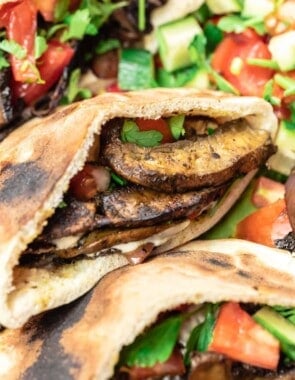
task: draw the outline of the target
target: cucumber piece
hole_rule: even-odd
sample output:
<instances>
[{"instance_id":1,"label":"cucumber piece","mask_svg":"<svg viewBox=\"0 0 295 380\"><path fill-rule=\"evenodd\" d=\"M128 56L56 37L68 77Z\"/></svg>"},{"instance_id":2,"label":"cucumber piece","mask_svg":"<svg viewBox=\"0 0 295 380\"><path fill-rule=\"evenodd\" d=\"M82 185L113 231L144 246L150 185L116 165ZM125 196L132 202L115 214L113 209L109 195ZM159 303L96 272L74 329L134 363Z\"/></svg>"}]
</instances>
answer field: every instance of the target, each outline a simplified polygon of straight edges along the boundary
<instances>
[{"instance_id":1,"label":"cucumber piece","mask_svg":"<svg viewBox=\"0 0 295 380\"><path fill-rule=\"evenodd\" d=\"M159 46L159 52L165 71L172 72L178 69L187 67L193 63L188 49L191 42L197 34L201 33L201 29L198 23L194 17L190 16L183 19L179 20L160 26L157 30L157 38Z\"/></svg>"},{"instance_id":2,"label":"cucumber piece","mask_svg":"<svg viewBox=\"0 0 295 380\"><path fill-rule=\"evenodd\" d=\"M244 3L242 12L242 16L252 18L263 18L275 10L275 1L273 0L244 0Z\"/></svg>"},{"instance_id":3,"label":"cucumber piece","mask_svg":"<svg viewBox=\"0 0 295 380\"><path fill-rule=\"evenodd\" d=\"M122 49L119 62L118 71L118 83L120 88L124 90L136 90L148 88L155 87L154 70L154 64L153 57L151 53L143 49L131 48L126 49Z\"/></svg>"},{"instance_id":4,"label":"cucumber piece","mask_svg":"<svg viewBox=\"0 0 295 380\"><path fill-rule=\"evenodd\" d=\"M223 1L217 0L206 0L206 2L210 10L213 14L223 14L231 12L237 12L241 11L241 6L239 0L221 0ZM261 0L256 0L259 1Z\"/></svg>"},{"instance_id":5,"label":"cucumber piece","mask_svg":"<svg viewBox=\"0 0 295 380\"><path fill-rule=\"evenodd\" d=\"M209 74L207 70L203 69L198 69L194 77L185 84L184 87L190 87L200 89L207 89L210 87L210 83Z\"/></svg>"},{"instance_id":6,"label":"cucumber piece","mask_svg":"<svg viewBox=\"0 0 295 380\"><path fill-rule=\"evenodd\" d=\"M267 306L264 306L253 315L254 320L262 326L268 331L282 343L286 345L295 345L295 325L290 322L273 309Z\"/></svg>"},{"instance_id":7,"label":"cucumber piece","mask_svg":"<svg viewBox=\"0 0 295 380\"><path fill-rule=\"evenodd\" d=\"M295 158L295 127L293 123L286 121L281 121L278 133L276 137L275 144L277 145L278 149L277 153L269 159L270 168L283 174L289 175L291 170L294 166Z\"/></svg>"},{"instance_id":8,"label":"cucumber piece","mask_svg":"<svg viewBox=\"0 0 295 380\"><path fill-rule=\"evenodd\" d=\"M272 58L278 63L280 70L285 71L289 71L295 69L295 31L289 31L276 36L275 36L270 39L268 47L272 55Z\"/></svg>"}]
</instances>

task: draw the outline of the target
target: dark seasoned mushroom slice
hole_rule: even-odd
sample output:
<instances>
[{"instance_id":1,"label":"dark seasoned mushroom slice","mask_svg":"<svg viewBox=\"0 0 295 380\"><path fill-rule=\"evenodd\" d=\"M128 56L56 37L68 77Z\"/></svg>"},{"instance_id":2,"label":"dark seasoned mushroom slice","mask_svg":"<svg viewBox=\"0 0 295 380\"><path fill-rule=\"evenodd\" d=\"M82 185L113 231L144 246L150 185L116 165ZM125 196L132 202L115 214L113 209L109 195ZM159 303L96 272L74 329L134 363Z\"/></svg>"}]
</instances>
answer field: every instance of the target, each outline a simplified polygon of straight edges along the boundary
<instances>
[{"instance_id":1,"label":"dark seasoned mushroom slice","mask_svg":"<svg viewBox=\"0 0 295 380\"><path fill-rule=\"evenodd\" d=\"M105 162L117 173L132 182L158 191L169 192L183 192L207 186L215 186L223 183L239 175L244 174L264 163L276 150L267 131L254 129L243 120L239 120L231 125L226 125L217 129L213 135L199 137L194 140L183 140L172 143L163 144L152 148L141 147L131 143L123 143L120 138L121 125L120 121L112 128L105 127L105 135L102 153Z\"/></svg>"},{"instance_id":2,"label":"dark seasoned mushroom slice","mask_svg":"<svg viewBox=\"0 0 295 380\"><path fill-rule=\"evenodd\" d=\"M66 236L74 235L85 232L90 230L94 227L95 223L95 219L96 205L94 201L85 202L79 201L72 197L66 200L66 207L62 208L58 208L55 213L51 218L48 223L43 232L38 239L48 241Z\"/></svg>"},{"instance_id":3,"label":"dark seasoned mushroom slice","mask_svg":"<svg viewBox=\"0 0 295 380\"><path fill-rule=\"evenodd\" d=\"M97 227L115 226L116 227L129 227L144 226L154 224L186 217L192 214L196 217L209 207L224 194L227 186L212 187L196 191L178 194L171 194L156 192L152 190L141 187L133 186L128 186L101 196L100 203L100 211L102 215L96 215L96 223Z\"/></svg>"}]
</instances>

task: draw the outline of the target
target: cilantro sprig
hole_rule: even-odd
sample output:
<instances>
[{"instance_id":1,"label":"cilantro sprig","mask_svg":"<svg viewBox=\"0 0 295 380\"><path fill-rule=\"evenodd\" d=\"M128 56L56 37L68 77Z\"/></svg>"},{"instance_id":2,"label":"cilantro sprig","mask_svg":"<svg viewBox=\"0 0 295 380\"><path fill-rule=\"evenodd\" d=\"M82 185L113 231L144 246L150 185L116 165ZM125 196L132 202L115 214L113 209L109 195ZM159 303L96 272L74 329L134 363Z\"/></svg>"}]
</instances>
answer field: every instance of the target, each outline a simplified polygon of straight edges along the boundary
<instances>
[{"instance_id":1,"label":"cilantro sprig","mask_svg":"<svg viewBox=\"0 0 295 380\"><path fill-rule=\"evenodd\" d=\"M206 351L212 339L215 324L217 315L219 308L220 304L205 304L205 318L202 323L197 325L192 331L189 338L186 346L186 350L184 358L185 363L188 365L190 361L190 353L194 351L202 352Z\"/></svg>"},{"instance_id":2,"label":"cilantro sprig","mask_svg":"<svg viewBox=\"0 0 295 380\"><path fill-rule=\"evenodd\" d=\"M163 136L161 132L154 130L144 131L140 131L137 125L134 121L130 120L125 120L122 129L121 134L121 138L123 142L135 143L136 144L143 147L153 147L159 145L163 138Z\"/></svg>"},{"instance_id":3,"label":"cilantro sprig","mask_svg":"<svg viewBox=\"0 0 295 380\"><path fill-rule=\"evenodd\" d=\"M219 21L217 25L221 30L228 33L231 32L240 33L242 32L249 27L250 27L255 30L257 34L262 35L266 34L266 31L263 19L258 17L252 18L248 18L238 15L234 14L234 15L223 16Z\"/></svg>"},{"instance_id":4,"label":"cilantro sprig","mask_svg":"<svg viewBox=\"0 0 295 380\"><path fill-rule=\"evenodd\" d=\"M183 319L181 315L177 316L173 316L159 323L141 335L137 337L135 341L131 345L124 348L121 354L120 363L122 365L124 364L130 366L147 367L151 367L158 363L164 363L171 355L177 341Z\"/></svg>"}]
</instances>

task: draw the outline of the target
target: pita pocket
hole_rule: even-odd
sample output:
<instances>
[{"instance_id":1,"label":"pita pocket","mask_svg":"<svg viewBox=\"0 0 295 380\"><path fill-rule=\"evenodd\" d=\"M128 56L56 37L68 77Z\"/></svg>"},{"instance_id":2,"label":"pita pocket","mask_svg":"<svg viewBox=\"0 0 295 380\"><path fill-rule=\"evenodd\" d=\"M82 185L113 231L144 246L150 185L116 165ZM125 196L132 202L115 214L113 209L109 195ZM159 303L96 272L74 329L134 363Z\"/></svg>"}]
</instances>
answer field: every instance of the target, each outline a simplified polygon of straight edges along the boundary
<instances>
[{"instance_id":1,"label":"pita pocket","mask_svg":"<svg viewBox=\"0 0 295 380\"><path fill-rule=\"evenodd\" d=\"M259 167L275 150L271 140L276 132L277 122L270 105L262 99L247 97L237 97L215 92L202 92L186 89L154 89L140 92L113 94L108 93L64 108L49 117L30 121L9 135L0 146L0 324L12 328L20 327L33 315L69 302L86 292L107 272L129 262L140 263L148 254L159 253L193 239L207 230L219 220L239 197ZM179 140L154 147L141 147L137 143L121 141L124 125L131 126L131 135L143 137L136 124L137 120L162 118L167 124L175 117L185 120L179 132L186 133ZM105 177L117 179L107 191L102 190L100 180ZM130 129L126 128L123 139L130 139ZM119 187L117 178L128 185ZM90 183L90 197L84 186Z\"/></svg>"},{"instance_id":2,"label":"pita pocket","mask_svg":"<svg viewBox=\"0 0 295 380\"><path fill-rule=\"evenodd\" d=\"M16 378L30 379L53 374L56 379L119 379L119 371L124 378L142 379L146 376L161 378L167 373L178 378L201 379L272 379L289 380L294 378L295 372L294 363L284 364L286 355L281 353L281 360L278 366L279 344L277 339L258 323L257 315L267 312L285 322L292 311L294 317L295 263L294 258L283 250L272 249L250 242L232 239L211 241L194 241L163 255L154 258L138 266L126 266L106 275L90 293L76 302L34 318L21 329L3 331L0 335L0 346L1 368L10 368L4 373L9 380ZM192 334L205 320L207 324L203 333L203 352L199 352L198 340L192 338ZM215 344L217 327L227 319L220 317L230 311L230 325L223 325L223 335L219 341L219 349ZM186 365L184 370L183 356L187 351ZM154 365L155 358L159 358L160 364ZM295 326L291 324L291 332ZM238 328L242 331L240 336Z\"/></svg>"}]
</instances>

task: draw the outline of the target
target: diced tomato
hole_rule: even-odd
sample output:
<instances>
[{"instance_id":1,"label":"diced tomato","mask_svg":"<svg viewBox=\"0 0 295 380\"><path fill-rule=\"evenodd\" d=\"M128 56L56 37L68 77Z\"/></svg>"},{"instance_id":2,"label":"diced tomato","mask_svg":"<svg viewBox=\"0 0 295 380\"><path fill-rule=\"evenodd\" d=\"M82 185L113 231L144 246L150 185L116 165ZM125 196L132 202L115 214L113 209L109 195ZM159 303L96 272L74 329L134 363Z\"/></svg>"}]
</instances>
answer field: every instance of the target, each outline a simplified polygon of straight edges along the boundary
<instances>
[{"instance_id":1,"label":"diced tomato","mask_svg":"<svg viewBox=\"0 0 295 380\"><path fill-rule=\"evenodd\" d=\"M228 34L218 46L213 55L212 62L213 68L220 73L243 95L247 95L262 96L265 84L272 77L274 72L272 69L250 65L246 62L250 58L271 59L271 55L266 44L261 37L256 34L253 30L248 29L242 33L237 34L233 33Z\"/></svg>"},{"instance_id":2,"label":"diced tomato","mask_svg":"<svg viewBox=\"0 0 295 380\"><path fill-rule=\"evenodd\" d=\"M22 0L12 0L0 6L0 28L7 28L9 21L11 10Z\"/></svg>"},{"instance_id":3,"label":"diced tomato","mask_svg":"<svg viewBox=\"0 0 295 380\"><path fill-rule=\"evenodd\" d=\"M39 84L35 83L31 84L23 83L15 83L13 87L13 93L16 98L22 97L26 103L26 104L30 104L39 99L43 95L57 82L60 77L62 73L64 68L69 64L74 54L74 50L67 44L56 41L50 41L48 44L48 48L39 60L37 64L41 77L45 82L44 84Z\"/></svg>"},{"instance_id":4,"label":"diced tomato","mask_svg":"<svg viewBox=\"0 0 295 380\"><path fill-rule=\"evenodd\" d=\"M229 302L222 305L214 328L212 341L209 346L208 350L224 354L233 359L255 366L268 369L275 370L277 367L279 359L279 342L266 330L253 320L253 318L236 303Z\"/></svg>"},{"instance_id":5,"label":"diced tomato","mask_svg":"<svg viewBox=\"0 0 295 380\"><path fill-rule=\"evenodd\" d=\"M110 177L110 172L105 167L91 164L87 163L84 168L73 177L70 182L70 193L77 199L82 201L86 201L94 197L98 192L102 192L107 190L109 186L111 178Z\"/></svg>"},{"instance_id":6,"label":"diced tomato","mask_svg":"<svg viewBox=\"0 0 295 380\"><path fill-rule=\"evenodd\" d=\"M122 88L121 90L117 82L115 82L110 84L106 87L106 91L109 92L123 92Z\"/></svg>"},{"instance_id":7,"label":"diced tomato","mask_svg":"<svg viewBox=\"0 0 295 380\"><path fill-rule=\"evenodd\" d=\"M274 241L287 235L292 229L286 211L285 199L280 199L273 203L259 209L245 218L237 225L235 237L263 244L267 246L274 247L275 245Z\"/></svg>"},{"instance_id":8,"label":"diced tomato","mask_svg":"<svg viewBox=\"0 0 295 380\"><path fill-rule=\"evenodd\" d=\"M253 192L252 197L252 201L255 206L259 208L273 203L279 199L284 199L285 192L285 188L283 184L279 182L275 181L263 176L262 176L257 179Z\"/></svg>"},{"instance_id":9,"label":"diced tomato","mask_svg":"<svg viewBox=\"0 0 295 380\"><path fill-rule=\"evenodd\" d=\"M37 23L37 10L34 4L29 0L24 0L10 9L8 23L6 26L8 39L16 42L24 48L26 49L27 53L26 57L22 59L17 58L15 55L11 55L10 57L14 80L22 82L32 83L38 80L39 76L35 66L34 48Z\"/></svg>"},{"instance_id":10,"label":"diced tomato","mask_svg":"<svg viewBox=\"0 0 295 380\"><path fill-rule=\"evenodd\" d=\"M158 131L163 134L163 138L161 142L162 143L169 143L174 141L172 134L167 122L163 119L162 118L156 119L150 119L136 118L136 123L141 131L157 130Z\"/></svg>"},{"instance_id":11,"label":"diced tomato","mask_svg":"<svg viewBox=\"0 0 295 380\"><path fill-rule=\"evenodd\" d=\"M33 0L34 3L38 10L46 21L53 21L54 19L54 10L58 0L45 0L47 1L41 0Z\"/></svg>"}]
</instances>

